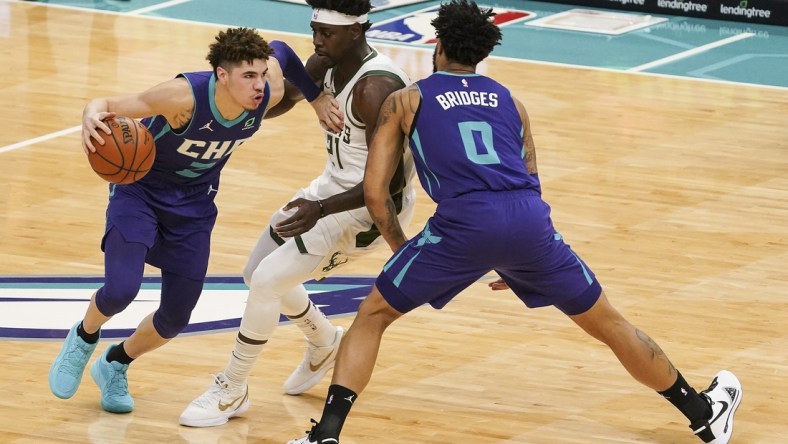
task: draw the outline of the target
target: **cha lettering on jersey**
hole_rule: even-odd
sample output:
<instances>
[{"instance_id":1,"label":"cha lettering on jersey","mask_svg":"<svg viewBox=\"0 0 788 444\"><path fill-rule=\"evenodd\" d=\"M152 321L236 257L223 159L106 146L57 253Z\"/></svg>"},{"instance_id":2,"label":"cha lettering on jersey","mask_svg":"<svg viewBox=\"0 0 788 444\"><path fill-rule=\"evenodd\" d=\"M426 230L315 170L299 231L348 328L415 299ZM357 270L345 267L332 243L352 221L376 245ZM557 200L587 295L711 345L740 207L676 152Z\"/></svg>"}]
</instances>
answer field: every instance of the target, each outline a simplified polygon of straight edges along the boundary
<instances>
[{"instance_id":1,"label":"cha lettering on jersey","mask_svg":"<svg viewBox=\"0 0 788 444\"><path fill-rule=\"evenodd\" d=\"M455 106L466 106L471 105L475 106L496 107L498 106L498 97L497 93L492 93L481 91L448 91L434 96L444 110L447 110Z\"/></svg>"},{"instance_id":2,"label":"cha lettering on jersey","mask_svg":"<svg viewBox=\"0 0 788 444\"><path fill-rule=\"evenodd\" d=\"M197 141L185 139L176 151L182 154L200 160L216 160L228 156L239 146L250 138L246 138L227 141Z\"/></svg>"},{"instance_id":3,"label":"cha lettering on jersey","mask_svg":"<svg viewBox=\"0 0 788 444\"><path fill-rule=\"evenodd\" d=\"M244 143L248 138L225 141L197 141L188 139L184 139L182 143L177 150L178 153L195 159L184 169L174 171L178 175L192 179L201 176L212 169L225 158L227 158L236 148Z\"/></svg>"}]
</instances>

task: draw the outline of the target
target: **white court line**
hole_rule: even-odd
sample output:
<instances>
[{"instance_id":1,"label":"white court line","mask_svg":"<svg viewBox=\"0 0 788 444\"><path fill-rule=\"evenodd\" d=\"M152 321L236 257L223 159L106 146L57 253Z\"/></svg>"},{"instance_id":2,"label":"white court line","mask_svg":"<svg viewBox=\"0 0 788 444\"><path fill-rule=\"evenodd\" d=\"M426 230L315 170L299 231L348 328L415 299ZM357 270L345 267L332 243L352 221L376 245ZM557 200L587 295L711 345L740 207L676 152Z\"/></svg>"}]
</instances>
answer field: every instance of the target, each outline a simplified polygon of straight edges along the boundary
<instances>
[{"instance_id":1,"label":"white court line","mask_svg":"<svg viewBox=\"0 0 788 444\"><path fill-rule=\"evenodd\" d=\"M686 51L679 53L638 66L624 70L630 72L638 72L694 55L721 46L743 39L753 37L754 33L745 32L740 34L721 40Z\"/></svg>"},{"instance_id":2,"label":"white court line","mask_svg":"<svg viewBox=\"0 0 788 444\"><path fill-rule=\"evenodd\" d=\"M193 0L172 0L162 3L130 11L125 14L132 15L137 15L147 13L149 12L167 8L173 6L184 3L187 3Z\"/></svg>"},{"instance_id":3,"label":"white court line","mask_svg":"<svg viewBox=\"0 0 788 444\"><path fill-rule=\"evenodd\" d=\"M11 151L16 149L25 147L30 145L49 140L79 131L81 129L81 125L80 125L65 129L27 140L3 147L0 147L0 153Z\"/></svg>"}]
</instances>

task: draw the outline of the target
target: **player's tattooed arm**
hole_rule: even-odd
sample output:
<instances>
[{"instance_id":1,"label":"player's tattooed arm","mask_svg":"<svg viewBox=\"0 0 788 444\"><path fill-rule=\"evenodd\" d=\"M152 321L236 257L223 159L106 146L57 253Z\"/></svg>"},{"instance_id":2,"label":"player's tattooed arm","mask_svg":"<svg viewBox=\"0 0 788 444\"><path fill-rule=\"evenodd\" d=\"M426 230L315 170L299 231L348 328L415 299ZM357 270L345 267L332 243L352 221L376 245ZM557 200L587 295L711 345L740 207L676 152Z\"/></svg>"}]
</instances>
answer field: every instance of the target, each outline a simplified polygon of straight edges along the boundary
<instances>
[{"instance_id":1,"label":"player's tattooed arm","mask_svg":"<svg viewBox=\"0 0 788 444\"><path fill-rule=\"evenodd\" d=\"M529 130L525 132L524 139L523 138L525 153L525 159L527 170L529 174L537 174L538 172L536 162L536 156L535 147L532 135L529 128Z\"/></svg>"},{"instance_id":2,"label":"player's tattooed arm","mask_svg":"<svg viewBox=\"0 0 788 444\"><path fill-rule=\"evenodd\" d=\"M194 109L193 105L189 107L180 111L172 117L171 125L175 130L183 129L190 121L193 115Z\"/></svg>"},{"instance_id":3,"label":"player's tattooed arm","mask_svg":"<svg viewBox=\"0 0 788 444\"><path fill-rule=\"evenodd\" d=\"M537 174L538 170L537 166L535 146L532 134L529 118L524 106L519 100L513 97L514 102L522 121L523 129L523 141L524 159L527 170L529 174Z\"/></svg>"},{"instance_id":4,"label":"player's tattooed arm","mask_svg":"<svg viewBox=\"0 0 788 444\"><path fill-rule=\"evenodd\" d=\"M420 94L415 85L411 85L403 89L393 92L381 106L381 108L377 123L376 128L388 123L390 119L396 118L400 125L403 134L409 134L413 118L420 104Z\"/></svg>"},{"instance_id":5,"label":"player's tattooed arm","mask_svg":"<svg viewBox=\"0 0 788 444\"><path fill-rule=\"evenodd\" d=\"M403 153L403 144L405 136L403 132L401 123L405 113L404 102L402 98L404 90L398 90L387 97L380 107L375 129L369 149L363 184L364 188L365 203L373 220L391 249L395 251L407 240L397 217L397 212L391 194L391 184L400 166Z\"/></svg>"},{"instance_id":6,"label":"player's tattooed arm","mask_svg":"<svg viewBox=\"0 0 788 444\"><path fill-rule=\"evenodd\" d=\"M419 90L413 83L402 90L396 92L395 97L396 99L392 105L394 107L393 112L397 114L403 134L410 134L410 129L413 122L413 118L420 104L421 99Z\"/></svg>"},{"instance_id":7,"label":"player's tattooed arm","mask_svg":"<svg viewBox=\"0 0 788 444\"><path fill-rule=\"evenodd\" d=\"M385 217L377 217L373 216L373 219L380 232L395 252L396 249L394 246L398 247L407 241L404 231L402 229L398 218L396 206L392 197L389 195L385 203Z\"/></svg>"},{"instance_id":8,"label":"player's tattooed arm","mask_svg":"<svg viewBox=\"0 0 788 444\"><path fill-rule=\"evenodd\" d=\"M385 100L381 106L379 115L377 120L376 131L377 134L377 128L385 125L389 122L392 117L396 115L399 100L398 99L402 91L395 91Z\"/></svg>"}]
</instances>

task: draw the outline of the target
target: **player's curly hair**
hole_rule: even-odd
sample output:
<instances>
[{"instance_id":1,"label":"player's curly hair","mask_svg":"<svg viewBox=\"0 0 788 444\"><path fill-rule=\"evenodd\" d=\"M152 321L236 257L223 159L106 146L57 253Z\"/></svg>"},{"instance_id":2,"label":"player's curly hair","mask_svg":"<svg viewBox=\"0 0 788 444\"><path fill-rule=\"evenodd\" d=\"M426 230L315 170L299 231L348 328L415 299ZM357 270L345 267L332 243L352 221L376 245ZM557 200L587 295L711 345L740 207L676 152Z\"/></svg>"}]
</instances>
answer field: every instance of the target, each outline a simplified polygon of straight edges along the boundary
<instances>
[{"instance_id":1,"label":"player's curly hair","mask_svg":"<svg viewBox=\"0 0 788 444\"><path fill-rule=\"evenodd\" d=\"M372 9L371 0L306 0L307 4L314 9L325 9L342 13L347 15L358 16L369 13ZM362 25L363 32L371 27L371 23L368 22Z\"/></svg>"},{"instance_id":2,"label":"player's curly hair","mask_svg":"<svg viewBox=\"0 0 788 444\"><path fill-rule=\"evenodd\" d=\"M215 74L217 67L221 66L226 69L239 64L245 61L251 63L257 59L267 60L275 52L261 36L260 36L254 28L239 27L237 28L230 28L217 34L215 38L215 42L209 46L209 52L206 58L211 65Z\"/></svg>"},{"instance_id":3,"label":"player's curly hair","mask_svg":"<svg viewBox=\"0 0 788 444\"><path fill-rule=\"evenodd\" d=\"M500 29L493 21L495 14L491 8L479 8L475 1L463 0L452 0L449 3L441 4L437 17L431 21L443 48L448 58L466 65L475 66L489 55L495 46L499 44L502 37Z\"/></svg>"}]
</instances>

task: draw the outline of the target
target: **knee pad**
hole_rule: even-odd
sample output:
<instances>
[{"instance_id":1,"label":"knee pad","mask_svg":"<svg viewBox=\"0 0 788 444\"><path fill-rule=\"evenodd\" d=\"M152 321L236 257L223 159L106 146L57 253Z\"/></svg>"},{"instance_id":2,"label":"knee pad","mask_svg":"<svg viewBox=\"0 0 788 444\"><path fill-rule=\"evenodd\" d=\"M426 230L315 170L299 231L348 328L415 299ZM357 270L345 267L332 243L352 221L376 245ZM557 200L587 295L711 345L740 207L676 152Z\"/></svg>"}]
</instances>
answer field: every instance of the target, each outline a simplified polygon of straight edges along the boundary
<instances>
[{"instance_id":1,"label":"knee pad","mask_svg":"<svg viewBox=\"0 0 788 444\"><path fill-rule=\"evenodd\" d=\"M96 305L100 312L105 316L110 317L125 310L136 297L141 286L141 280L128 279L123 281L113 280L108 282L97 291L96 296Z\"/></svg>"},{"instance_id":2,"label":"knee pad","mask_svg":"<svg viewBox=\"0 0 788 444\"><path fill-rule=\"evenodd\" d=\"M153 325L159 335L166 339L170 339L178 335L188 324L192 311L196 305L202 291L204 279L198 280L191 279L165 271L162 271L162 289L160 306L153 316Z\"/></svg>"},{"instance_id":3,"label":"knee pad","mask_svg":"<svg viewBox=\"0 0 788 444\"><path fill-rule=\"evenodd\" d=\"M162 338L171 339L176 336L188 326L189 318L190 320L191 311L174 313L170 312L166 312L160 308L154 313L152 321L155 329Z\"/></svg>"},{"instance_id":4,"label":"knee pad","mask_svg":"<svg viewBox=\"0 0 788 444\"><path fill-rule=\"evenodd\" d=\"M132 302L139 292L142 282L146 256L148 249L146 245L138 242L126 242L118 229L113 228L104 236L103 245L105 253L105 283L96 294L96 303L99 310L104 316L112 316L122 311Z\"/></svg>"}]
</instances>

